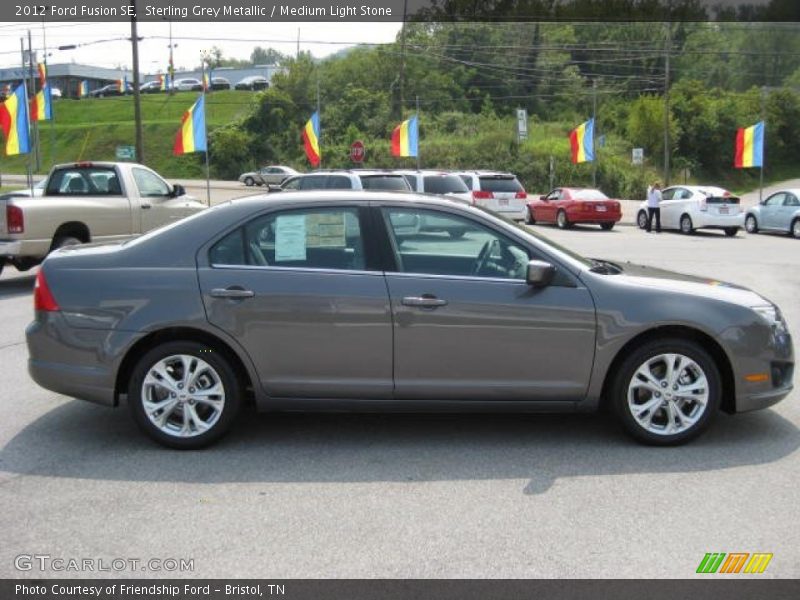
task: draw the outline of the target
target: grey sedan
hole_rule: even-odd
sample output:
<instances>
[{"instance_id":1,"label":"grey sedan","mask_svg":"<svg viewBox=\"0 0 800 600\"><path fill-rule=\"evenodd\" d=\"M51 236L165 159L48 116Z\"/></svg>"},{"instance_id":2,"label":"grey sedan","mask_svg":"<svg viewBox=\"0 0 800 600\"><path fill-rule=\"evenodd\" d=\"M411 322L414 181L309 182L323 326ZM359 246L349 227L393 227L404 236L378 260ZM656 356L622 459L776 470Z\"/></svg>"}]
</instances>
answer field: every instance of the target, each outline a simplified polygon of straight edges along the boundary
<instances>
[{"instance_id":1,"label":"grey sedan","mask_svg":"<svg viewBox=\"0 0 800 600\"><path fill-rule=\"evenodd\" d=\"M791 339L779 308L753 291L735 285L638 266L582 257L488 211L445 199L409 194L347 191L264 195L222 204L123 244L63 248L49 255L36 279L34 321L28 326L29 372L46 389L112 407L126 401L137 424L156 441L175 448L199 448L219 439L231 426L241 408L249 402L263 410L534 411L582 412L610 408L633 438L654 445L679 444L699 435L721 410L733 413L768 407L791 392L794 361ZM408 217L448 221L465 234L456 240L442 231L399 236L394 224Z\"/></svg>"},{"instance_id":2,"label":"grey sedan","mask_svg":"<svg viewBox=\"0 0 800 600\"><path fill-rule=\"evenodd\" d=\"M779 191L771 195L757 205L747 210L745 218L745 228L748 233L758 233L758 231L787 233L796 238L800 238L800 189L789 189Z\"/></svg>"}]
</instances>

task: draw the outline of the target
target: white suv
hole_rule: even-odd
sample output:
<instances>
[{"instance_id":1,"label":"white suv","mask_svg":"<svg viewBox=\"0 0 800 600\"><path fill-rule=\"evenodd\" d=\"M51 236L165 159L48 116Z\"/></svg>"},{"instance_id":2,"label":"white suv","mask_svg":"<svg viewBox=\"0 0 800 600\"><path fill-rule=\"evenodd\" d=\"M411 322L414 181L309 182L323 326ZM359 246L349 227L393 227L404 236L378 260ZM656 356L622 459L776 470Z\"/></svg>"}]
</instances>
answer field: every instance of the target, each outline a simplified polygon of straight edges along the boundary
<instances>
[{"instance_id":1,"label":"white suv","mask_svg":"<svg viewBox=\"0 0 800 600\"><path fill-rule=\"evenodd\" d=\"M515 175L511 173L491 171L461 171L455 173L465 182L471 193L471 203L493 210L513 220L524 220L527 212L527 193Z\"/></svg>"},{"instance_id":2,"label":"white suv","mask_svg":"<svg viewBox=\"0 0 800 600\"><path fill-rule=\"evenodd\" d=\"M677 185L663 189L660 215L661 225L663 229L677 229L686 234L690 234L696 229L706 228L711 229L722 229L728 237L735 236L743 224L744 215L740 206L740 199L723 188L712 186ZM647 227L647 204L645 200L640 204L637 216L637 225L643 229Z\"/></svg>"},{"instance_id":3,"label":"white suv","mask_svg":"<svg viewBox=\"0 0 800 600\"><path fill-rule=\"evenodd\" d=\"M281 185L282 191L335 190L345 190L349 189L358 190L389 191L412 191L406 179L400 174L395 172L379 170L365 170L336 170L326 171L322 170L293 176L286 179Z\"/></svg>"}]
</instances>

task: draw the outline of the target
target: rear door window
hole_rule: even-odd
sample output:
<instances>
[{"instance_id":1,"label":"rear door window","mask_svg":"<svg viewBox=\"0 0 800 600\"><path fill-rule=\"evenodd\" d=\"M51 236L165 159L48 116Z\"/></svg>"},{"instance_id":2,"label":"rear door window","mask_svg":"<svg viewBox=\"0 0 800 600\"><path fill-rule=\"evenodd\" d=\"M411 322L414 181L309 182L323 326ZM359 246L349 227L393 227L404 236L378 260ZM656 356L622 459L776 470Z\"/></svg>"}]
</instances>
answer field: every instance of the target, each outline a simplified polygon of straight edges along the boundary
<instances>
[{"instance_id":1,"label":"rear door window","mask_svg":"<svg viewBox=\"0 0 800 600\"><path fill-rule=\"evenodd\" d=\"M523 187L515 177L480 176L481 190L486 191L505 193L514 193L523 191Z\"/></svg>"},{"instance_id":2,"label":"rear door window","mask_svg":"<svg viewBox=\"0 0 800 600\"><path fill-rule=\"evenodd\" d=\"M122 195L122 191L116 171L113 167L72 167L54 171L47 184L46 195Z\"/></svg>"},{"instance_id":3,"label":"rear door window","mask_svg":"<svg viewBox=\"0 0 800 600\"><path fill-rule=\"evenodd\" d=\"M300 190L320 190L326 188L328 176L326 175L310 175L300 178Z\"/></svg>"},{"instance_id":4,"label":"rear door window","mask_svg":"<svg viewBox=\"0 0 800 600\"><path fill-rule=\"evenodd\" d=\"M362 187L366 190L378 190L401 191L410 191L410 187L402 175L366 175L361 177Z\"/></svg>"},{"instance_id":5,"label":"rear door window","mask_svg":"<svg viewBox=\"0 0 800 600\"><path fill-rule=\"evenodd\" d=\"M342 175L332 175L328 177L327 189L336 189L343 190L352 189L352 183L349 177Z\"/></svg>"}]
</instances>

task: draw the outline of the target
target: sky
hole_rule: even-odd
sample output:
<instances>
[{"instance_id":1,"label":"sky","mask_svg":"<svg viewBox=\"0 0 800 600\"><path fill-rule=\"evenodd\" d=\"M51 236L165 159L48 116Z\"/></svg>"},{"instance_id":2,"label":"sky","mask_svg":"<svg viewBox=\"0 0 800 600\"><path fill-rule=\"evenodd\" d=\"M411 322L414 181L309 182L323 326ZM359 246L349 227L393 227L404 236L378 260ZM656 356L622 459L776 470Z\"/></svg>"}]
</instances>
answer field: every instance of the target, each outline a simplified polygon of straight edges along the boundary
<instances>
[{"instance_id":1,"label":"sky","mask_svg":"<svg viewBox=\"0 0 800 600\"><path fill-rule=\"evenodd\" d=\"M285 54L294 54L297 49L298 27L300 38L300 51L311 51L313 56L320 58L334 53L343 48L362 43L384 43L394 41L401 23L350 23L344 22L322 23L224 23L220 22L208 23L176 22L172 24L175 68L193 68L199 64L201 52L215 46L222 48L224 57L248 59L254 46L271 47ZM40 53L46 40L49 64L72 62L107 67L131 67L130 23L48 23L43 31L41 23L0 23L0 68L20 65L20 37L31 30L33 48ZM169 50L169 23L139 22L138 35L145 38L139 45L141 71L146 74L166 70ZM84 44L73 50L56 50L59 45Z\"/></svg>"}]
</instances>

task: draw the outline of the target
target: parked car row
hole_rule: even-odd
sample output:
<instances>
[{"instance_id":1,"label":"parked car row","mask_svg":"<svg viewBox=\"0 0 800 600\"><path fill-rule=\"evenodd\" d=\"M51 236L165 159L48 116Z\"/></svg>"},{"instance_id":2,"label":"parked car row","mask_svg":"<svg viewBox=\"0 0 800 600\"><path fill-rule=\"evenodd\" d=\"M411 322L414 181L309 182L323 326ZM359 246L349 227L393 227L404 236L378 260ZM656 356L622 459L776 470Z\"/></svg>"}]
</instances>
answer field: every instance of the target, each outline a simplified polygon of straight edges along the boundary
<instances>
[{"instance_id":1,"label":"parked car row","mask_svg":"<svg viewBox=\"0 0 800 600\"><path fill-rule=\"evenodd\" d=\"M210 90L263 90L269 88L269 82L264 76L253 76L245 77L234 85L226 77L215 76L210 79ZM124 91L120 88L120 84L115 82L89 92L88 97L103 97L128 95L133 93L133 86L129 81L124 84ZM179 78L174 81L173 89L177 91L200 91L204 88L202 82L195 78ZM153 80L141 84L139 88L140 93L154 94L163 92L161 81ZM53 90L55 98L56 90ZM60 97L60 89L57 96Z\"/></svg>"}]
</instances>

